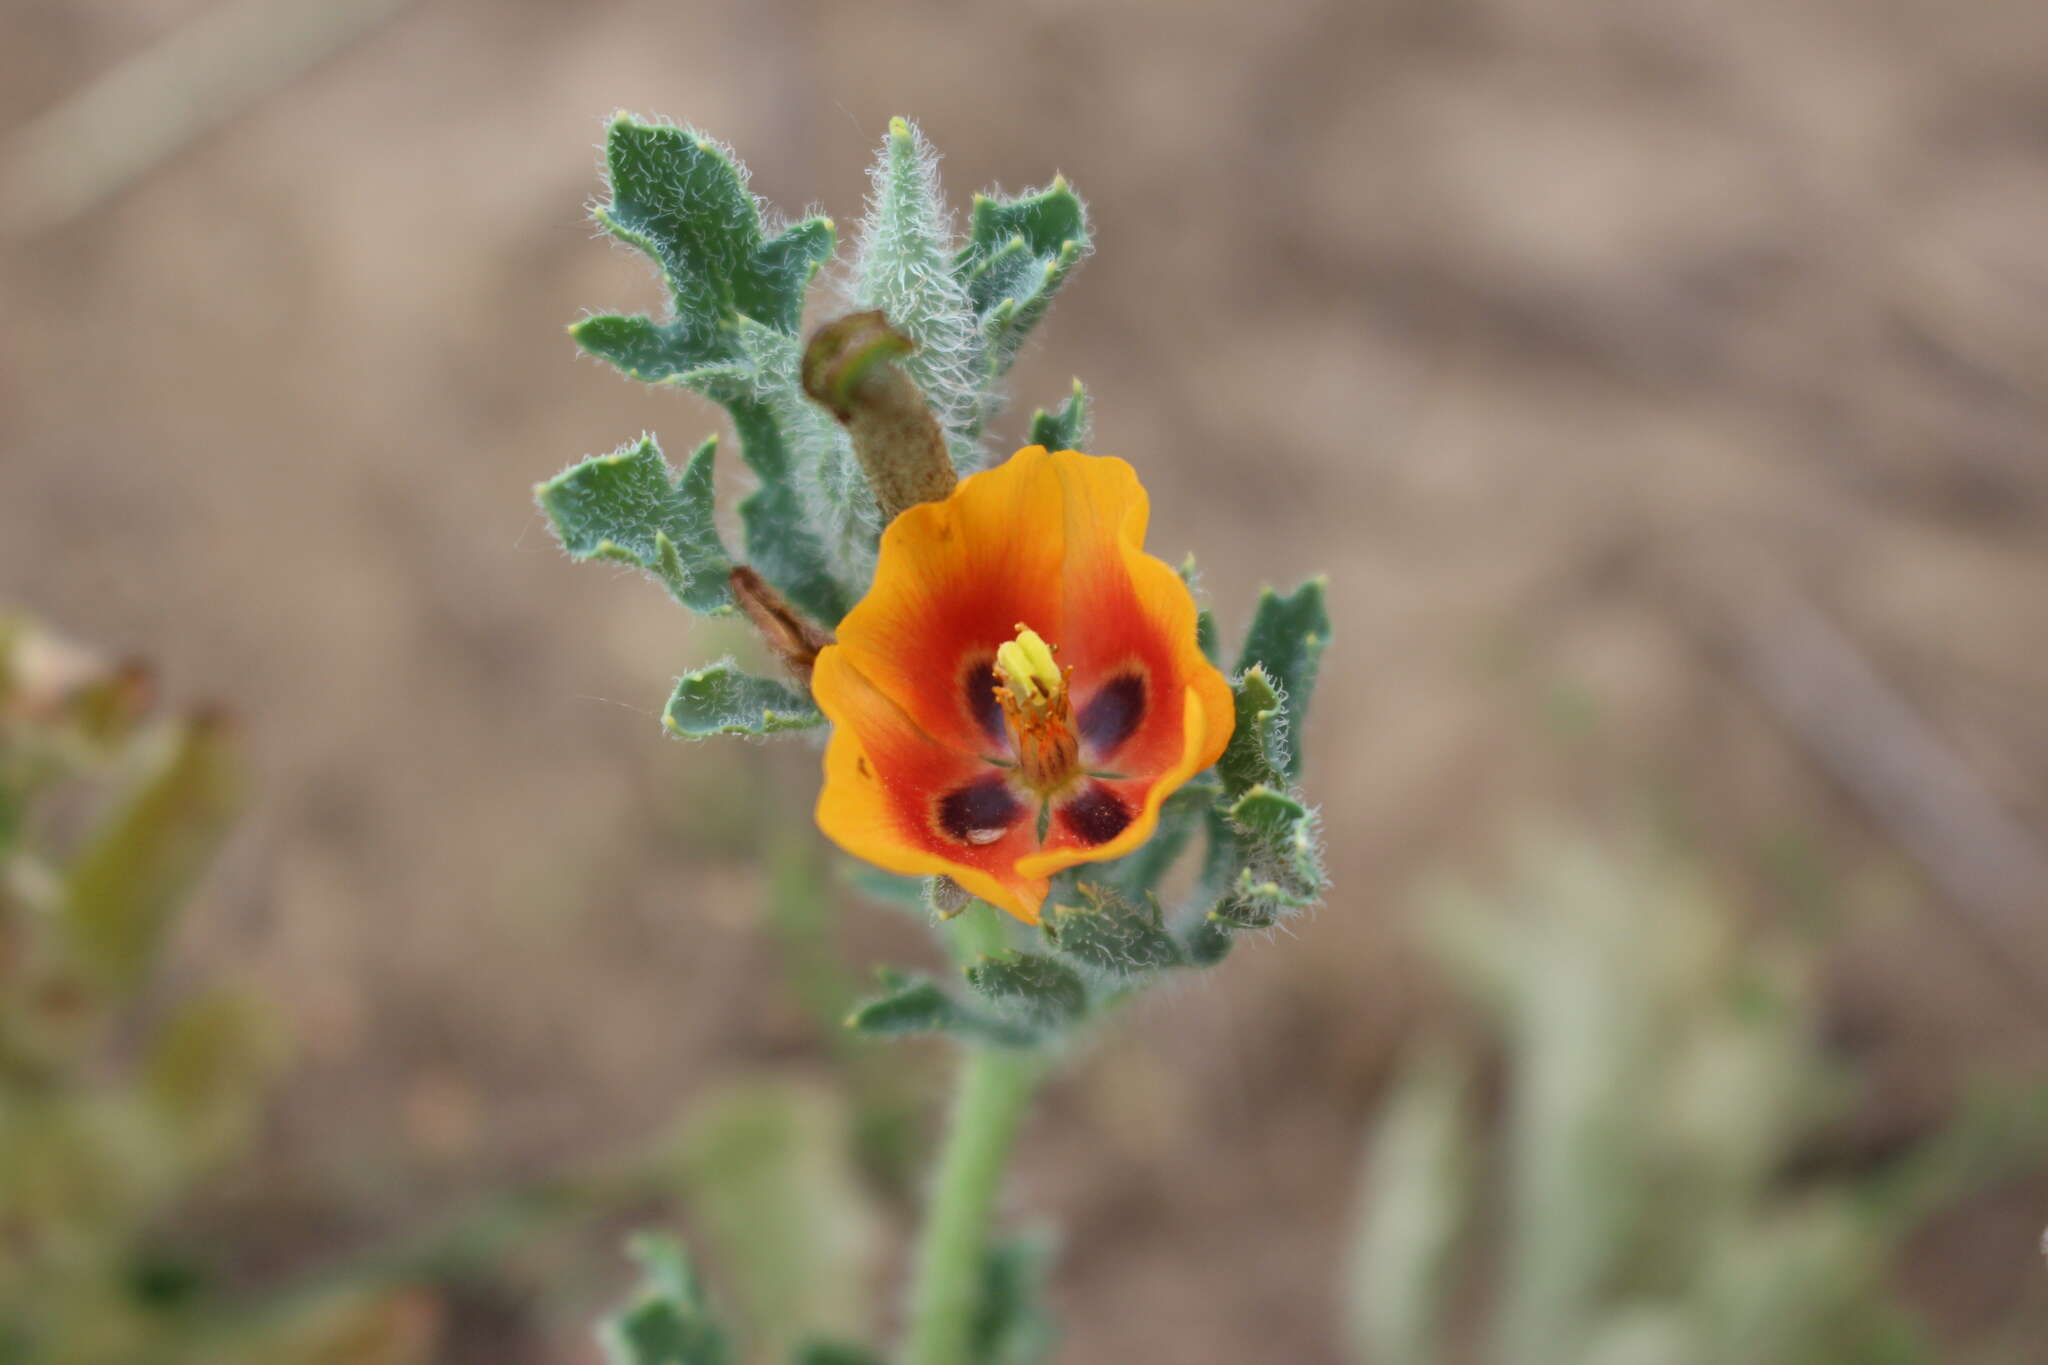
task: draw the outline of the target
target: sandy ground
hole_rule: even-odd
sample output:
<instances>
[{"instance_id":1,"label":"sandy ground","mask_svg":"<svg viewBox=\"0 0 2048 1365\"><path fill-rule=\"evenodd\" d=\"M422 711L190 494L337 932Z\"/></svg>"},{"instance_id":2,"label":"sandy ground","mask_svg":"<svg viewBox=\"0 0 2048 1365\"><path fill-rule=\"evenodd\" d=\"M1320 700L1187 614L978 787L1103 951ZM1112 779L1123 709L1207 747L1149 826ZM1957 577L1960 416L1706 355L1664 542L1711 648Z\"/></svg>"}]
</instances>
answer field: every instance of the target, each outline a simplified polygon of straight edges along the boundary
<instances>
[{"instance_id":1,"label":"sandy ground","mask_svg":"<svg viewBox=\"0 0 2048 1365\"><path fill-rule=\"evenodd\" d=\"M180 953L181 968L243 975L279 1000L302 1053L246 1184L279 1257L397 1225L473 1190L647 1133L705 1087L762 1064L820 1069L823 1055L758 926L744 815L806 807L814 754L665 744L654 717L672 675L729 645L641 582L558 557L527 490L567 461L651 429L686 449L716 414L579 360L560 329L583 309L651 306L647 274L584 222L603 117L616 106L690 120L738 147L770 202L857 218L868 157L891 113L915 116L942 150L953 195L1067 175L1092 201L1100 245L1016 375L1025 412L1082 375L1098 397L1098 447L1137 461L1153 487L1155 549L1197 548L1226 626L1241 625L1259 582L1329 572L1338 624L1312 729L1338 893L1315 921L1146 1008L1056 1090L1029 1137L1014 1200L1065 1228L1057 1295L1073 1362L1335 1362L1333 1281L1360 1134L1396 1043L1432 1016L1402 929L1420 875L1484 865L1530 812L1617 826L1657 809L1761 917L1790 912L1766 854L1788 838L1813 851L1839 921L1830 995L1879 1080L1878 1132L1924 1124L1967 1068L2038 1068L2048 1034L1907 856L1716 651L1765 588L1811 603L1895 687L2024 830L2048 823L2048 10L1921 0L1525 1L711 4L419 2L67 224L0 245L0 598L163 667L174 694L222 698L247 721L264 796ZM199 3L27 0L1 21L0 136L201 14ZM1951 1228L1914 1291L1950 1327L2021 1313L2048 1333L2048 1287L2026 1254L2048 1202L2040 1184ZM848 905L856 957L923 951L885 912ZM497 1344L477 1360L576 1360L574 1336Z\"/></svg>"}]
</instances>

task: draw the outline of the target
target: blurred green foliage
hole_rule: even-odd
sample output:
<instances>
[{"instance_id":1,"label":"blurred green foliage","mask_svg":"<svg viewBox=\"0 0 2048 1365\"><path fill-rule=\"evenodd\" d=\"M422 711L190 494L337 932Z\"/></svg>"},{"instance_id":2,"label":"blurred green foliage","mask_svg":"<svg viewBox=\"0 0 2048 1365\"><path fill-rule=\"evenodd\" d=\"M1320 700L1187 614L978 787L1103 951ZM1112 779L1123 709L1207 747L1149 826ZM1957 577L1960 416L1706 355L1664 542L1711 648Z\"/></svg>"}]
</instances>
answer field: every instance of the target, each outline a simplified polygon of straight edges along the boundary
<instances>
[{"instance_id":1,"label":"blurred green foliage","mask_svg":"<svg viewBox=\"0 0 2048 1365\"><path fill-rule=\"evenodd\" d=\"M20 619L0 615L0 1365L132 1365L136 1361L284 1365L395 1365L425 1359L434 1334L434 1305L414 1293L341 1290L297 1298L287 1311L224 1311L201 1264L178 1251L170 1227L195 1184L242 1152L266 1088L284 1059L276 1027L254 999L207 985L169 993L154 981L166 939L242 806L244 772L233 726L216 712L153 717L149 676L137 666L110 666Z\"/></svg>"},{"instance_id":2,"label":"blurred green foliage","mask_svg":"<svg viewBox=\"0 0 2048 1365\"><path fill-rule=\"evenodd\" d=\"M1427 1365L1480 1358L1506 1365L1906 1365L2010 1357L1938 1354L1890 1281L1903 1239L1945 1203L2012 1172L2048 1139L2048 1091L1968 1103L1950 1125L1876 1170L1830 1171L1809 1158L1816 1133L1854 1097L1853 1079L1826 1054L1805 954L1794 944L1746 931L1724 902L1674 858L1552 838L1528 841L1509 889L1495 896L1446 891L1423 920L1436 955L1493 1035L1485 1046L1433 1041L1401 1075L1370 1143L1348 1299L1355 1358L1370 1365ZM1504 1111L1490 1119L1478 1112L1485 1055L1498 1048L1504 1069ZM1484 1331L1468 1307L1491 1305Z\"/></svg>"}]
</instances>

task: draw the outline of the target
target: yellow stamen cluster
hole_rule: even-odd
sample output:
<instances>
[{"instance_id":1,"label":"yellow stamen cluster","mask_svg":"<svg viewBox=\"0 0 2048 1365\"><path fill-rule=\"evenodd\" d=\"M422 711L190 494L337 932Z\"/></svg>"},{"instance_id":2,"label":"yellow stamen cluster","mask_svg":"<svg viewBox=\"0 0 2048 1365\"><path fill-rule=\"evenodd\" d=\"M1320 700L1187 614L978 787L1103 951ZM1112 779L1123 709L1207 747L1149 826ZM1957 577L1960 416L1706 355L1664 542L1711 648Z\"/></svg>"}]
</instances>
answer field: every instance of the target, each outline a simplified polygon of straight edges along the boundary
<instances>
[{"instance_id":1,"label":"yellow stamen cluster","mask_svg":"<svg viewBox=\"0 0 2048 1365\"><path fill-rule=\"evenodd\" d=\"M1017 638L998 647L995 667L1002 681L995 690L1014 736L1018 768L1026 784L1046 796L1067 785L1079 772L1078 740L1072 722L1066 677L1055 659L1053 647L1034 631L1019 622Z\"/></svg>"},{"instance_id":2,"label":"yellow stamen cluster","mask_svg":"<svg viewBox=\"0 0 2048 1365\"><path fill-rule=\"evenodd\" d=\"M1034 631L1019 622L1017 638L998 647L996 665L1011 693L1022 704L1035 710L1042 709L1055 697L1065 693L1065 679L1056 662L1052 648Z\"/></svg>"}]
</instances>

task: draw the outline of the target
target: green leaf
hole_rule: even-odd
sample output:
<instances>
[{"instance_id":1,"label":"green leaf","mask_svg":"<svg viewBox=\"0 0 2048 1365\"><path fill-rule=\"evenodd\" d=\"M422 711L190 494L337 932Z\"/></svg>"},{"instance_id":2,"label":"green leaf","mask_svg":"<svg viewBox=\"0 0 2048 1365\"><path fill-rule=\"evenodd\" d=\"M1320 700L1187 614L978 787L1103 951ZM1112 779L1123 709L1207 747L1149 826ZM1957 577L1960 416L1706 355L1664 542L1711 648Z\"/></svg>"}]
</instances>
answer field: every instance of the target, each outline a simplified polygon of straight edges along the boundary
<instances>
[{"instance_id":1,"label":"green leaf","mask_svg":"<svg viewBox=\"0 0 2048 1365\"><path fill-rule=\"evenodd\" d=\"M832 558L795 481L798 475L797 461L783 438L783 427L768 404L747 395L743 388L721 383L706 393L725 405L741 442L742 457L761 480L761 486L740 502L739 511L751 564L796 605L822 624L835 626L850 607L853 597L832 570Z\"/></svg>"},{"instance_id":2,"label":"green leaf","mask_svg":"<svg viewBox=\"0 0 2048 1365\"><path fill-rule=\"evenodd\" d=\"M730 358L723 354L710 355L691 347L680 334L682 323L660 324L645 315L594 314L570 326L570 336L581 349L609 363L632 379L649 384L668 383Z\"/></svg>"},{"instance_id":3,"label":"green leaf","mask_svg":"<svg viewBox=\"0 0 2048 1365\"><path fill-rule=\"evenodd\" d=\"M160 737L142 779L94 833L65 876L64 918L70 944L93 975L112 990L125 991L137 986L154 959L166 927L212 860L241 807L244 775L240 751L225 719L204 714L181 723Z\"/></svg>"},{"instance_id":4,"label":"green leaf","mask_svg":"<svg viewBox=\"0 0 2048 1365\"><path fill-rule=\"evenodd\" d=\"M1466 1219L1477 1158L1474 1136L1462 1114L1472 1082L1468 1063L1448 1055L1430 1055L1410 1066L1387 1101L1372 1140L1356 1220L1357 1231L1348 1278L1350 1334L1357 1358L1393 1365L1435 1365L1444 1359L1445 1312L1454 1288L1455 1251Z\"/></svg>"},{"instance_id":5,"label":"green leaf","mask_svg":"<svg viewBox=\"0 0 2048 1365\"><path fill-rule=\"evenodd\" d=\"M970 1336L970 1358L974 1365L1038 1365L1051 1359L1059 1334L1043 1299L1054 1249L1049 1238L1041 1235L1025 1235L998 1242L989 1249L984 1266L981 1296Z\"/></svg>"},{"instance_id":6,"label":"green leaf","mask_svg":"<svg viewBox=\"0 0 2048 1365\"><path fill-rule=\"evenodd\" d=\"M1055 411L1035 410L1030 426L1028 444L1040 445L1052 451L1067 449L1085 449L1092 437L1092 416L1088 396L1080 380L1075 378L1068 399Z\"/></svg>"},{"instance_id":7,"label":"green leaf","mask_svg":"<svg viewBox=\"0 0 2048 1365\"><path fill-rule=\"evenodd\" d=\"M941 1032L963 1040L1009 1046L1028 1046L1039 1040L1036 1032L968 1008L929 977L885 969L879 974L885 992L860 1005L849 1016L845 1025L853 1031L878 1036L896 1036Z\"/></svg>"},{"instance_id":8,"label":"green leaf","mask_svg":"<svg viewBox=\"0 0 2048 1365\"><path fill-rule=\"evenodd\" d=\"M1237 666L1240 674L1258 665L1286 699L1288 722L1294 733L1294 743L1284 768L1288 778L1298 776L1301 764L1300 733L1305 723L1321 657L1332 632L1325 600L1326 580L1315 577L1284 598L1270 589L1263 590Z\"/></svg>"},{"instance_id":9,"label":"green leaf","mask_svg":"<svg viewBox=\"0 0 2048 1365\"><path fill-rule=\"evenodd\" d=\"M903 118L892 120L871 175L874 191L861 230L853 278L853 299L859 308L881 309L893 326L915 344L915 350L899 362L924 393L964 468L978 468L981 454L973 438L981 415L982 395L977 326L964 284L950 268L955 249L937 172L937 156L919 130Z\"/></svg>"},{"instance_id":10,"label":"green leaf","mask_svg":"<svg viewBox=\"0 0 2048 1365\"><path fill-rule=\"evenodd\" d=\"M836 237L828 219L801 222L771 241L764 238L759 205L747 187L744 170L725 148L692 129L646 123L621 115L610 125L606 157L612 199L593 214L610 233L646 252L659 263L672 298L673 320L659 327L673 371L680 372L734 358L737 352L726 325L743 316L792 336L800 320L804 294L815 271L833 252Z\"/></svg>"},{"instance_id":11,"label":"green leaf","mask_svg":"<svg viewBox=\"0 0 2048 1365\"><path fill-rule=\"evenodd\" d=\"M1321 851L1312 813L1297 806L1300 815L1270 836L1247 837L1242 844L1242 864L1230 893L1211 912L1212 918L1237 928L1264 929L1320 901L1324 885Z\"/></svg>"},{"instance_id":12,"label":"green leaf","mask_svg":"<svg viewBox=\"0 0 2048 1365\"><path fill-rule=\"evenodd\" d=\"M700 1285L680 1245L671 1237L643 1234L634 1238L628 1249L643 1265L643 1282L634 1303L601 1326L599 1338L611 1365L727 1365L733 1356L727 1333L708 1313Z\"/></svg>"},{"instance_id":13,"label":"green leaf","mask_svg":"<svg viewBox=\"0 0 2048 1365\"><path fill-rule=\"evenodd\" d=\"M1045 188L1014 198L976 195L967 244L953 262L954 273L963 282L980 325L983 349L982 369L991 381L1006 373L1028 333L1042 319L1059 287L1091 248L1085 207L1062 177Z\"/></svg>"},{"instance_id":14,"label":"green leaf","mask_svg":"<svg viewBox=\"0 0 2048 1365\"><path fill-rule=\"evenodd\" d=\"M836 229L829 219L818 217L794 223L778 236L764 242L735 280L735 300L739 312L794 337L801 323L805 295L819 268L836 253Z\"/></svg>"},{"instance_id":15,"label":"green leaf","mask_svg":"<svg viewBox=\"0 0 2048 1365\"><path fill-rule=\"evenodd\" d=\"M1061 953L1108 975L1125 979L1183 963L1185 956L1180 943L1165 930L1157 901L1149 896L1130 900L1104 887L1084 883L1078 887L1086 905L1054 905L1047 918L1046 927Z\"/></svg>"},{"instance_id":16,"label":"green leaf","mask_svg":"<svg viewBox=\"0 0 2048 1365\"><path fill-rule=\"evenodd\" d=\"M1263 665L1255 662L1234 683L1235 726L1217 768L1227 797L1235 798L1259 785L1283 785L1288 767L1288 718L1282 695Z\"/></svg>"},{"instance_id":17,"label":"green leaf","mask_svg":"<svg viewBox=\"0 0 2048 1365\"><path fill-rule=\"evenodd\" d=\"M643 434L640 440L605 456L589 458L536 488L536 497L566 551L575 560L602 558L634 564L663 581L678 602L707 615L732 611L727 579L732 566L714 522L713 464L717 439L708 439L697 449L681 477L674 477L654 438Z\"/></svg>"},{"instance_id":18,"label":"green leaf","mask_svg":"<svg viewBox=\"0 0 2048 1365\"><path fill-rule=\"evenodd\" d=\"M1221 959L1229 932L1270 929L1284 918L1319 902L1326 882L1314 813L1293 793L1293 780L1300 767L1297 726L1300 711L1313 691L1317 663L1329 633L1321 580L1311 580L1289 597L1263 592L1240 662L1240 674L1233 684L1235 727L1217 768L1225 803L1207 816L1208 848L1198 886L1198 902L1210 904L1205 919L1184 942L1190 957L1201 965Z\"/></svg>"},{"instance_id":19,"label":"green leaf","mask_svg":"<svg viewBox=\"0 0 2048 1365\"><path fill-rule=\"evenodd\" d=\"M196 1163L232 1150L255 1118L266 1084L282 1060L278 1032L270 1015L250 999L225 991L210 991L181 1002L147 1041L142 1074L143 1092L176 1137L181 1156Z\"/></svg>"},{"instance_id":20,"label":"green leaf","mask_svg":"<svg viewBox=\"0 0 2048 1365\"><path fill-rule=\"evenodd\" d=\"M822 1086L787 1080L744 1081L694 1106L680 1146L693 1234L719 1269L725 1298L748 1337L751 1357L780 1355L805 1338L848 1335L864 1327L882 1235L881 1215L852 1160L851 1123L843 1096Z\"/></svg>"},{"instance_id":21,"label":"green leaf","mask_svg":"<svg viewBox=\"0 0 2048 1365\"><path fill-rule=\"evenodd\" d=\"M969 984L1009 1016L1036 1028L1057 1029L1075 1021L1086 1012L1089 994L1081 978L1073 970L1049 956L1015 951L981 957L964 970Z\"/></svg>"},{"instance_id":22,"label":"green leaf","mask_svg":"<svg viewBox=\"0 0 2048 1365\"><path fill-rule=\"evenodd\" d=\"M1218 932L1270 929L1286 918L1320 902L1325 882L1315 813L1290 796L1256 786L1232 803L1210 810L1207 820L1208 847L1197 889L1198 903L1207 903L1206 929L1198 928L1187 941L1189 956L1201 966L1221 959Z\"/></svg>"},{"instance_id":23,"label":"green leaf","mask_svg":"<svg viewBox=\"0 0 2048 1365\"><path fill-rule=\"evenodd\" d=\"M812 1342L801 1345L790 1357L791 1365L884 1365L882 1358L863 1347L836 1342Z\"/></svg>"},{"instance_id":24,"label":"green leaf","mask_svg":"<svg viewBox=\"0 0 2048 1365\"><path fill-rule=\"evenodd\" d=\"M683 386L725 407L739 436L741 457L762 483L739 507L749 557L765 578L824 625L836 624L853 598L845 583L863 576L876 530L858 502L845 510L820 483L822 467L845 454L843 435L803 398L797 380L797 332L808 282L834 249L834 229L827 219L806 219L771 240L763 231L760 206L746 187L745 172L726 150L696 131L620 117L611 124L606 157L612 197L594 216L612 234L644 251L660 265L672 298L669 320L598 314L569 329L579 346L639 380ZM803 489L814 486L822 506L812 507ZM827 535L848 541L835 555Z\"/></svg>"},{"instance_id":25,"label":"green leaf","mask_svg":"<svg viewBox=\"0 0 2048 1365\"><path fill-rule=\"evenodd\" d=\"M680 677L666 708L662 723L671 734L692 739L718 735L762 736L821 725L824 718L812 702L781 683L741 673L728 658Z\"/></svg>"}]
</instances>

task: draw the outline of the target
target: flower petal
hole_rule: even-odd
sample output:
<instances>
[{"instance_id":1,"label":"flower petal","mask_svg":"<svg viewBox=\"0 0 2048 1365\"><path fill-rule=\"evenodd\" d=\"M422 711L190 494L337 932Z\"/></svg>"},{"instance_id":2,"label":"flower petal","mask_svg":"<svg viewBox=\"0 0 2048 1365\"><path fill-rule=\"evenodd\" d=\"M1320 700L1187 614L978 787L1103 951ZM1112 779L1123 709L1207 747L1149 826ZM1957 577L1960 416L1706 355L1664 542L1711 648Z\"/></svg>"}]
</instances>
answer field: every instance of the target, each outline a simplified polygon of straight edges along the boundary
<instances>
[{"instance_id":1,"label":"flower petal","mask_svg":"<svg viewBox=\"0 0 2048 1365\"><path fill-rule=\"evenodd\" d=\"M1012 796L1013 806L1001 802L1002 772L976 756L939 743L857 669L843 646L834 645L821 652L812 675L813 695L835 727L825 756L825 781L816 812L821 830L849 853L901 875L948 875L972 893L1029 923L1036 923L1048 881L1019 873L1017 861L1036 846L1034 807Z\"/></svg>"},{"instance_id":2,"label":"flower petal","mask_svg":"<svg viewBox=\"0 0 2048 1365\"><path fill-rule=\"evenodd\" d=\"M875 580L863 600L839 623L836 639L856 668L932 737L967 752L1001 753L1008 744L992 701L993 675L988 668L997 648L1014 637L1020 621L1056 640L1064 627L1061 589L1063 482L1053 456L1035 446L964 481L948 500L915 505L897 517L883 533Z\"/></svg>"},{"instance_id":3,"label":"flower petal","mask_svg":"<svg viewBox=\"0 0 2048 1365\"><path fill-rule=\"evenodd\" d=\"M1061 663L1072 667L1078 686L1095 688L1076 697L1083 737L1117 738L1111 750L1089 754L1090 763L1133 778L1159 775L1179 767L1186 755L1181 700L1190 686L1200 687L1209 701L1209 722L1222 724L1222 735L1204 766L1220 754L1234 719L1227 684L1201 654L1196 638L1196 607L1187 586L1170 566L1142 549L1150 502L1130 465L1109 457L1078 457L1059 466L1068 488L1063 571L1066 627L1061 639ZM1105 691L1131 676L1142 680L1138 705L1126 712L1103 700Z\"/></svg>"}]
</instances>

